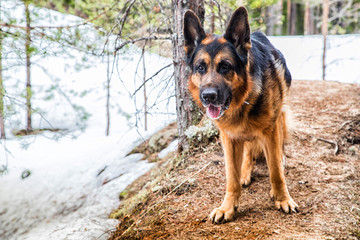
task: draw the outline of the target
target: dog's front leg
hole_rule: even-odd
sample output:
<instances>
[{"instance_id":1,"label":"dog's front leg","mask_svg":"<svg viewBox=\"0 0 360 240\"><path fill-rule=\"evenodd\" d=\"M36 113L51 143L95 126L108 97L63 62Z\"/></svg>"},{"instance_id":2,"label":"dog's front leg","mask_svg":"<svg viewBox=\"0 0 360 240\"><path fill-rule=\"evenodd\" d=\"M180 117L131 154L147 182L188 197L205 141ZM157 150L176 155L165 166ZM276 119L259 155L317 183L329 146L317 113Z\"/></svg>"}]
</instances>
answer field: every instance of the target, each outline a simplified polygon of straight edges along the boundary
<instances>
[{"instance_id":1,"label":"dog's front leg","mask_svg":"<svg viewBox=\"0 0 360 240\"><path fill-rule=\"evenodd\" d=\"M239 197L241 192L240 177L241 168L243 157L244 146L244 142L242 141L232 139L224 132L220 132L225 157L226 179L226 192L225 197L221 206L213 210L210 215L210 220L214 223L220 223L224 222L229 221L234 217L235 211L235 207L238 202Z\"/></svg>"},{"instance_id":2,"label":"dog's front leg","mask_svg":"<svg viewBox=\"0 0 360 240\"><path fill-rule=\"evenodd\" d=\"M295 202L291 197L289 193L286 185L283 166L282 161L283 152L282 151L282 135L280 131L280 123L281 122L277 121L275 127L272 132L267 134L265 137L264 148L267 162L270 174L271 189L270 194L273 199L274 197L275 205L276 209L282 209L285 213L298 212L298 206Z\"/></svg>"}]
</instances>

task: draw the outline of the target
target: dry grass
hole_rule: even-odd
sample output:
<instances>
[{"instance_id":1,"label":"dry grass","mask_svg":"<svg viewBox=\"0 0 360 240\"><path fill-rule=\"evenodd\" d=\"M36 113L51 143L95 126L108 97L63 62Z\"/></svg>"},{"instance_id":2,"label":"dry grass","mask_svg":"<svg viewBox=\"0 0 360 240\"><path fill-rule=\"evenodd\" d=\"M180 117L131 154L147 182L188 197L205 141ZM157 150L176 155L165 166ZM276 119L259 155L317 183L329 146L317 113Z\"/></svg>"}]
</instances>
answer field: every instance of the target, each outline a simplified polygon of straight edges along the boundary
<instances>
[{"instance_id":1,"label":"dry grass","mask_svg":"<svg viewBox=\"0 0 360 240\"><path fill-rule=\"evenodd\" d=\"M300 213L287 215L276 210L269 196L270 186L266 164L257 164L253 176L253 183L242 192L237 215L233 222L220 225L212 225L207 218L212 209L220 205L225 191L225 177L223 155L218 141L192 152L184 157L175 158L171 161L164 162L130 186L127 191L131 192L119 208L125 209L130 201L136 206L118 215L120 223L110 239L212 239L216 238L223 239L360 239L360 161L359 137L360 121L360 86L333 82L307 81L294 81L289 101L294 117L294 126L291 132L291 139L285 148L287 158L285 172L290 193L300 207ZM147 192L146 198L138 202L135 194L141 190ZM337 144L329 144L318 139L324 139ZM339 147L338 154L334 154L335 145Z\"/></svg>"}]
</instances>

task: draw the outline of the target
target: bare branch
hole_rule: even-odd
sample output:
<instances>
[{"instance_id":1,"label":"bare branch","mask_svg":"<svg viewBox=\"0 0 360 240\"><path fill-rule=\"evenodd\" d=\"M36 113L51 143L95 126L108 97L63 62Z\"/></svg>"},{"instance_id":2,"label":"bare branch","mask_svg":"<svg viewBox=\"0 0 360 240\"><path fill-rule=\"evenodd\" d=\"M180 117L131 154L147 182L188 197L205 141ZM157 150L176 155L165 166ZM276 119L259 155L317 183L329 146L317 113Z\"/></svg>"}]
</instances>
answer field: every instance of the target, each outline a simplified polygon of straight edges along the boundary
<instances>
[{"instance_id":1,"label":"bare branch","mask_svg":"<svg viewBox=\"0 0 360 240\"><path fill-rule=\"evenodd\" d=\"M148 37L144 37L128 40L122 43L115 49L114 53L115 53L121 49L125 46L129 44L133 44L133 43L141 41L156 40L171 40L171 38L169 37L163 37L152 36Z\"/></svg>"},{"instance_id":2,"label":"bare branch","mask_svg":"<svg viewBox=\"0 0 360 240\"><path fill-rule=\"evenodd\" d=\"M162 71L167 68L173 65L174 64L170 63L159 70L149 78L144 81L134 92L132 95L132 97L135 96L135 95L144 85L145 84L149 81L151 80L156 76Z\"/></svg>"},{"instance_id":3,"label":"bare branch","mask_svg":"<svg viewBox=\"0 0 360 240\"><path fill-rule=\"evenodd\" d=\"M334 156L335 156L337 155L339 151L339 147L337 142L321 138L317 138L318 141L320 141L330 144L335 148L334 151Z\"/></svg>"}]
</instances>

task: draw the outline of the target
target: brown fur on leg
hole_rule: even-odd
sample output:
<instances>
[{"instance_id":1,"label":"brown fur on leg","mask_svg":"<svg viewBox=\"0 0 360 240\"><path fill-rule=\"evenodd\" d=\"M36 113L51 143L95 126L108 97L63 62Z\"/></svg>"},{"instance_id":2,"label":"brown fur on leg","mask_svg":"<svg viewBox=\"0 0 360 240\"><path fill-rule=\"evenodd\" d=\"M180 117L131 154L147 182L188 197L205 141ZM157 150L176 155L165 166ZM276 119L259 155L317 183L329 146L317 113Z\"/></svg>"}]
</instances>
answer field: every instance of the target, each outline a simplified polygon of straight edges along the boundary
<instances>
[{"instance_id":1,"label":"brown fur on leg","mask_svg":"<svg viewBox=\"0 0 360 240\"><path fill-rule=\"evenodd\" d=\"M223 148L225 156L226 178L226 193L222 205L218 208L214 209L210 215L210 220L214 223L220 223L229 221L233 219L235 212L235 206L237 205L241 192L241 186L239 181L240 177L241 166L243 158L244 147L244 143L245 142L231 139L226 133L220 132Z\"/></svg>"},{"instance_id":2,"label":"brown fur on leg","mask_svg":"<svg viewBox=\"0 0 360 240\"><path fill-rule=\"evenodd\" d=\"M263 156L263 152L262 147L259 141L258 140L255 140L246 142L245 143L244 159L243 161L241 171L241 175L240 182L243 187L248 187L251 183L251 175L255 164L257 159L262 157Z\"/></svg>"}]
</instances>

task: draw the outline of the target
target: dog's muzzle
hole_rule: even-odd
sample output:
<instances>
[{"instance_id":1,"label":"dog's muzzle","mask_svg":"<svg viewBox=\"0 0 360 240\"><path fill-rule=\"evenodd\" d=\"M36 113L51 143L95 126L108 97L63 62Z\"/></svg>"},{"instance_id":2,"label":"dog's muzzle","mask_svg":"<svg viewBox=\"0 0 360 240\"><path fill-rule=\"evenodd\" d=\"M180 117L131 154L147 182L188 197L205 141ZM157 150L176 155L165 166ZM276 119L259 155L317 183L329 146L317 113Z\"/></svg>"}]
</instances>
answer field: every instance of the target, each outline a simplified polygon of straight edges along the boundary
<instances>
[{"instance_id":1,"label":"dog's muzzle","mask_svg":"<svg viewBox=\"0 0 360 240\"><path fill-rule=\"evenodd\" d=\"M200 98L203 105L205 107L207 116L211 119L215 120L220 118L224 113L224 111L228 109L231 101L231 91L222 91L216 88L205 88L200 91Z\"/></svg>"}]
</instances>

